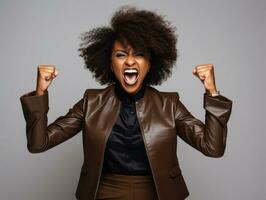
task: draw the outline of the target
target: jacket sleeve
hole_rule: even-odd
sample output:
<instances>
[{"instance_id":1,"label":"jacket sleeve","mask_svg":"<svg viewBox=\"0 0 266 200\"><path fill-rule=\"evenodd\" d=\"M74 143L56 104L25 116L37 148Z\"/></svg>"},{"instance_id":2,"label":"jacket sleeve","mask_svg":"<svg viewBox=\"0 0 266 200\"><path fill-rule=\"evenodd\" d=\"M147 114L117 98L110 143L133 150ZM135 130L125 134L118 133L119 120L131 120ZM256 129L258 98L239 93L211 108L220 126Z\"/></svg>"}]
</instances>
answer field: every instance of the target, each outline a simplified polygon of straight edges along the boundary
<instances>
[{"instance_id":1,"label":"jacket sleeve","mask_svg":"<svg viewBox=\"0 0 266 200\"><path fill-rule=\"evenodd\" d=\"M48 119L47 114L49 110L49 94L47 90L44 94L45 95L37 96L34 90L21 96L20 99L25 120L26 120L26 128L27 146L28 150L32 153L38 153L46 151L51 148L63 142L77 134L82 128L84 112L84 104L85 92L82 98L72 106L64 116L60 116L53 122L47 126Z\"/></svg>"},{"instance_id":2,"label":"jacket sleeve","mask_svg":"<svg viewBox=\"0 0 266 200\"><path fill-rule=\"evenodd\" d=\"M207 156L212 157L219 157L223 156L225 149L226 145L227 131L227 123L230 117L231 112L232 108L232 101L224 96L220 95L215 97L208 96L205 91L204 96L203 106L205 110L205 124L201 121L193 116L187 109L181 101L177 92L176 98L175 121L178 136L184 140L187 143Z\"/></svg>"}]
</instances>

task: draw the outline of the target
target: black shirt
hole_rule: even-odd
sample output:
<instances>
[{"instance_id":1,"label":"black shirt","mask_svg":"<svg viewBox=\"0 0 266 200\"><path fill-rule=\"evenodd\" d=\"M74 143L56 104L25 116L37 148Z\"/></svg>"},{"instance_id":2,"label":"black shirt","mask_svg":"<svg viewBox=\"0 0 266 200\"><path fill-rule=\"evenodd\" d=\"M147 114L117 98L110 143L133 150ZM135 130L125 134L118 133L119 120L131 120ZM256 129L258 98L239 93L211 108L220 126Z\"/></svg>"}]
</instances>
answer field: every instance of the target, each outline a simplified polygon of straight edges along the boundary
<instances>
[{"instance_id":1,"label":"black shirt","mask_svg":"<svg viewBox=\"0 0 266 200\"><path fill-rule=\"evenodd\" d=\"M144 83L141 88L137 93L133 95L128 93L117 83L115 85L115 94L121 102L122 104L119 115L108 139L105 151L104 161L103 168L103 172L115 173L119 174L132 175L151 175L151 171L143 139L136 114L135 105L135 101L137 101L143 97L146 89L146 84Z\"/></svg>"}]
</instances>

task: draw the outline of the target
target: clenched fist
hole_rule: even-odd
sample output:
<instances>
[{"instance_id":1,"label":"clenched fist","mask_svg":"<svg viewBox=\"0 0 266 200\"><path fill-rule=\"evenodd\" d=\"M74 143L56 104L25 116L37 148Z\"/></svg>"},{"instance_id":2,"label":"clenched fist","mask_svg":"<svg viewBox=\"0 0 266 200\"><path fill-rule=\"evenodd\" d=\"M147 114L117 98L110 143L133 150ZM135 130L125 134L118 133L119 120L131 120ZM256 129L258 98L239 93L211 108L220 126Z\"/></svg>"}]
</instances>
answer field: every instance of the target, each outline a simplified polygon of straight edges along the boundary
<instances>
[{"instance_id":1,"label":"clenched fist","mask_svg":"<svg viewBox=\"0 0 266 200\"><path fill-rule=\"evenodd\" d=\"M202 82L204 85L206 92L213 94L213 93L217 93L217 91L215 83L214 68L213 64L200 64L202 65L197 65L193 70L193 74L199 78Z\"/></svg>"},{"instance_id":2,"label":"clenched fist","mask_svg":"<svg viewBox=\"0 0 266 200\"><path fill-rule=\"evenodd\" d=\"M48 88L52 82L53 79L58 75L58 71L56 69L54 65L38 65L37 72L37 80L36 91L36 95L43 95L44 93Z\"/></svg>"}]
</instances>

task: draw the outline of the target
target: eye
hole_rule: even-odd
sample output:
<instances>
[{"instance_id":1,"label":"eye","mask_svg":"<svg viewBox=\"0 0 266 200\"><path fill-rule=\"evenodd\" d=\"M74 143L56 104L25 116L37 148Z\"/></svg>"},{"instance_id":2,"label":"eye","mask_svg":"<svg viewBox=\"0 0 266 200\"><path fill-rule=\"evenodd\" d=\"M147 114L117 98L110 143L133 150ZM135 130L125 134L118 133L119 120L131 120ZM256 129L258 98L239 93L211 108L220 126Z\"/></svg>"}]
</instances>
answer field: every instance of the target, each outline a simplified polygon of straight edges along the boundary
<instances>
[{"instance_id":1,"label":"eye","mask_svg":"<svg viewBox=\"0 0 266 200\"><path fill-rule=\"evenodd\" d=\"M145 55L141 52L137 53L134 55L141 57L143 57Z\"/></svg>"},{"instance_id":2,"label":"eye","mask_svg":"<svg viewBox=\"0 0 266 200\"><path fill-rule=\"evenodd\" d=\"M125 55L126 54L118 53L117 52L116 57L124 57Z\"/></svg>"}]
</instances>

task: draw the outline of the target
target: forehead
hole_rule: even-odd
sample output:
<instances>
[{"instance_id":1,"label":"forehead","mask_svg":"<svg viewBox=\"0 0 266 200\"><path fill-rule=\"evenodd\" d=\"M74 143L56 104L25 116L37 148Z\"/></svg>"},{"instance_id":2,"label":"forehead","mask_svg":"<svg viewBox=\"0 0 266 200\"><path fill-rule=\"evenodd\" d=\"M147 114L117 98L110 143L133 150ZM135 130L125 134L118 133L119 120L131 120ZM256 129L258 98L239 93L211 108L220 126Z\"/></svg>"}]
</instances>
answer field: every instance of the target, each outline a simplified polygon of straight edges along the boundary
<instances>
[{"instance_id":1,"label":"forehead","mask_svg":"<svg viewBox=\"0 0 266 200\"><path fill-rule=\"evenodd\" d=\"M114 43L113 48L114 52L116 50L125 50L130 51L134 49L129 44L125 42L123 44L120 40L116 40Z\"/></svg>"},{"instance_id":2,"label":"forehead","mask_svg":"<svg viewBox=\"0 0 266 200\"><path fill-rule=\"evenodd\" d=\"M137 49L133 49L133 47L125 40L122 41L118 39L116 40L115 41L113 45L112 51L112 55L115 51L123 50L121 51L131 52L132 50L132 53L141 51L142 52L149 58L150 58L150 52L145 50L146 49L140 49L142 48Z\"/></svg>"}]
</instances>

